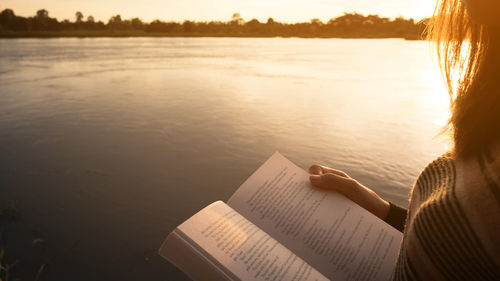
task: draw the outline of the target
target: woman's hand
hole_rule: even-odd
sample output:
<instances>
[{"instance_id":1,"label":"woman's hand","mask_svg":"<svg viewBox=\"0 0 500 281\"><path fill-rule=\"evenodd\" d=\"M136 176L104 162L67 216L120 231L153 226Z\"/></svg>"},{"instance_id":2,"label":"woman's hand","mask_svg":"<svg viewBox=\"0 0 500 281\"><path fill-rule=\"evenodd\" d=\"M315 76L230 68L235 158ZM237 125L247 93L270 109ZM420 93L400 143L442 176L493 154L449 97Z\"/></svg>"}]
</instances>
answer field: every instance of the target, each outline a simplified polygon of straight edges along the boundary
<instances>
[{"instance_id":1,"label":"woman's hand","mask_svg":"<svg viewBox=\"0 0 500 281\"><path fill-rule=\"evenodd\" d=\"M311 185L321 188L334 190L344 195L359 205L383 220L386 218L389 211L389 203L378 196L375 192L361 184L341 171L318 165L312 165L309 169Z\"/></svg>"}]
</instances>

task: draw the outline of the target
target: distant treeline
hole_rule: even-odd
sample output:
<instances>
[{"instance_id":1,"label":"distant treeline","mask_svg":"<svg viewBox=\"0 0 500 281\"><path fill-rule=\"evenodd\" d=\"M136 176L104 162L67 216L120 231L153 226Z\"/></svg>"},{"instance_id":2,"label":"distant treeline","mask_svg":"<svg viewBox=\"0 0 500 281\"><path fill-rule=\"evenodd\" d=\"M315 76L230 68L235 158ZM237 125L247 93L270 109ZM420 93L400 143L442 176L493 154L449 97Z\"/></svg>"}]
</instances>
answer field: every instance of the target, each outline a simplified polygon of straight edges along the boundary
<instances>
[{"instance_id":1,"label":"distant treeline","mask_svg":"<svg viewBox=\"0 0 500 281\"><path fill-rule=\"evenodd\" d=\"M332 19L325 23L318 19L313 19L309 22L297 23L281 23L269 18L264 24L256 19L246 21L237 13L233 14L231 20L224 22L220 21L196 22L187 20L181 23L172 21L168 22L157 20L147 23L138 18L122 19L120 15L112 16L107 23L95 20L93 16L86 17L80 12L76 12L74 21L67 20L59 21L55 18L51 18L48 11L44 9L38 10L33 17L24 17L15 15L14 10L6 9L0 13L0 37L43 37L76 36L82 37L93 36L203 36L226 37L306 37L329 38L394 38L421 39L425 30L427 19L416 22L412 19L407 19L400 17L393 20L375 15L366 16L355 13L348 13Z\"/></svg>"}]
</instances>

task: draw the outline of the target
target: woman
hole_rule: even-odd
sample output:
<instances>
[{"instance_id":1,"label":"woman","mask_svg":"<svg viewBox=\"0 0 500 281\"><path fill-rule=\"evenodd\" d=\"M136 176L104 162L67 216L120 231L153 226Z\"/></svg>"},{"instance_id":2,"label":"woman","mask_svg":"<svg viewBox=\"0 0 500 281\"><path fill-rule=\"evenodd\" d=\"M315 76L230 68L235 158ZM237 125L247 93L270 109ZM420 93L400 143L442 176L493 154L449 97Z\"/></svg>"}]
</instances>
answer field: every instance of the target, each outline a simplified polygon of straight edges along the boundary
<instances>
[{"instance_id":1,"label":"woman","mask_svg":"<svg viewBox=\"0 0 500 281\"><path fill-rule=\"evenodd\" d=\"M318 165L310 166L310 182L317 187L337 190L404 233L401 248L393 280L500 280L500 0L440 0L437 6L434 18L430 23L429 36L436 44L441 67L447 82L452 102L452 116L449 122L449 128L453 135L454 149L428 165L420 175L411 192L408 210L384 200L371 190L340 171Z\"/></svg>"}]
</instances>

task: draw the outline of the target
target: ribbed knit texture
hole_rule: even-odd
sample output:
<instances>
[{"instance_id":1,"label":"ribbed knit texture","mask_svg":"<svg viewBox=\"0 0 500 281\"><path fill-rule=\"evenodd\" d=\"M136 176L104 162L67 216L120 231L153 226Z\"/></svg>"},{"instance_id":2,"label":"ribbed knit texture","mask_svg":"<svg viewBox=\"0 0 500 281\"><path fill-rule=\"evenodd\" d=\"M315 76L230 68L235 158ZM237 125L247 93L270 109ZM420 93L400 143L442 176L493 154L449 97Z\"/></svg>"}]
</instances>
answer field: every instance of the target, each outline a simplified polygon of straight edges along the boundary
<instances>
[{"instance_id":1,"label":"ribbed knit texture","mask_svg":"<svg viewBox=\"0 0 500 281\"><path fill-rule=\"evenodd\" d=\"M427 166L421 174L416 182L410 197L410 204L404 231L404 235L396 268L392 280L500 280L500 157L493 157L488 151L477 158L466 161L456 160L452 154L447 154L439 158Z\"/></svg>"}]
</instances>

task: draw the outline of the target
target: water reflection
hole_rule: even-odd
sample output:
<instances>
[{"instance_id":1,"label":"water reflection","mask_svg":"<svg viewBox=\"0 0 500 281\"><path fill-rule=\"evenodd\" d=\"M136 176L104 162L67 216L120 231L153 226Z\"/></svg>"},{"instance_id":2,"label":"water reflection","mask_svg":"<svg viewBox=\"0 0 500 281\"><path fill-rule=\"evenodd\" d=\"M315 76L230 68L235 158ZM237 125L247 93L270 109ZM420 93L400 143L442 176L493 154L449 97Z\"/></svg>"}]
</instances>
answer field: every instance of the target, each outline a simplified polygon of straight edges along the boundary
<instances>
[{"instance_id":1,"label":"water reflection","mask_svg":"<svg viewBox=\"0 0 500 281\"><path fill-rule=\"evenodd\" d=\"M183 275L158 258L156 251L165 234L204 205L219 199L225 200L269 155L278 150L304 168L315 162L345 170L386 198L404 204L414 179L426 163L445 151L447 142L436 137L447 114L448 98L439 74L431 62L427 43L398 40L191 38L144 38L100 39L0 40L0 174L2 198L17 198L26 221L51 242L52 270L60 276L74 280L75 272L83 279L138 279L158 280Z\"/></svg>"}]
</instances>

